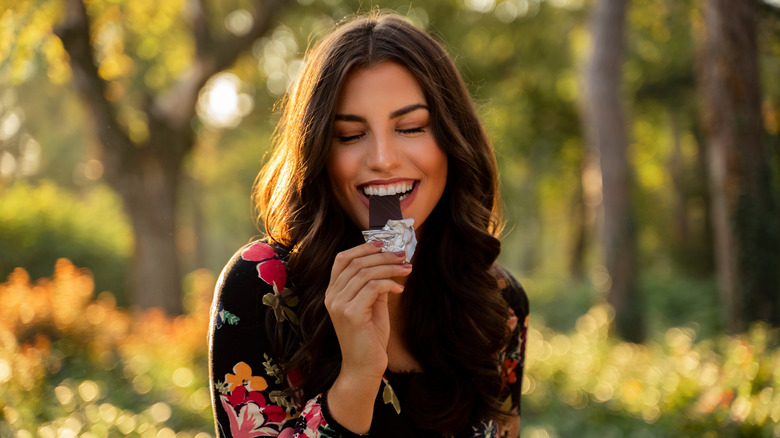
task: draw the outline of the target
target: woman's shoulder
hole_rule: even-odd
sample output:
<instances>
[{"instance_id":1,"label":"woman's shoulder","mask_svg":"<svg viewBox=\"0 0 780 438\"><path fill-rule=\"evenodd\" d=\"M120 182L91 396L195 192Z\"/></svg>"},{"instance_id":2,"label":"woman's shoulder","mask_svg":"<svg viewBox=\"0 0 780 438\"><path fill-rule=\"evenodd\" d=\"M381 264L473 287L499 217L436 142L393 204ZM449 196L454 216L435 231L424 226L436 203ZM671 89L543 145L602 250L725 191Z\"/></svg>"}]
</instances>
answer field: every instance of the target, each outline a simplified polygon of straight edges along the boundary
<instances>
[{"instance_id":1,"label":"woman's shoulder","mask_svg":"<svg viewBox=\"0 0 780 438\"><path fill-rule=\"evenodd\" d=\"M493 272L496 277L500 289L504 298L517 316L529 314L529 301L525 290L521 284L511 272L501 265L495 264L493 268Z\"/></svg>"},{"instance_id":2,"label":"woman's shoulder","mask_svg":"<svg viewBox=\"0 0 780 438\"><path fill-rule=\"evenodd\" d=\"M289 252L284 248L264 240L257 240L249 243L239 249L222 270L216 285L212 311L217 313L218 319L223 309L228 310L237 317L252 321L248 325L257 325L266 318L266 309L271 308L278 322L288 321L295 325L299 324L295 308L298 301L289 287L286 263Z\"/></svg>"},{"instance_id":3,"label":"woman's shoulder","mask_svg":"<svg viewBox=\"0 0 780 438\"><path fill-rule=\"evenodd\" d=\"M281 246L273 244L266 239L252 241L237 250L223 269L217 283L217 290L229 291L239 289L245 290L248 286L253 289L258 288L280 294L285 288L287 281L287 274L286 263L288 251Z\"/></svg>"}]
</instances>

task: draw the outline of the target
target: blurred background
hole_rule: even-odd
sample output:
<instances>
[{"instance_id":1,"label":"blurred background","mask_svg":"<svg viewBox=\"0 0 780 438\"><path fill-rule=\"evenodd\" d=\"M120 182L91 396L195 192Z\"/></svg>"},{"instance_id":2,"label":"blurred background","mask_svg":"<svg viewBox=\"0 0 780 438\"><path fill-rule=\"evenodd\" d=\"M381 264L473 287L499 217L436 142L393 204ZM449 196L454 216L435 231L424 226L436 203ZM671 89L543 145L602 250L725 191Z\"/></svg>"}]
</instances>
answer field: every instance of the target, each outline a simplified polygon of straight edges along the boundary
<instances>
[{"instance_id":1,"label":"blurred background","mask_svg":"<svg viewBox=\"0 0 780 438\"><path fill-rule=\"evenodd\" d=\"M532 306L524 382L522 437L780 437L780 213L780 3L776 0L439 0L433 1L259 0L0 0L0 437L208 437L214 434L207 379L206 340L210 295L221 268L237 248L259 235L250 201L251 186L271 142L280 99L300 70L304 50L343 18L378 6L395 11L443 41L469 86L497 152L507 224L500 261L526 286Z\"/></svg>"}]
</instances>

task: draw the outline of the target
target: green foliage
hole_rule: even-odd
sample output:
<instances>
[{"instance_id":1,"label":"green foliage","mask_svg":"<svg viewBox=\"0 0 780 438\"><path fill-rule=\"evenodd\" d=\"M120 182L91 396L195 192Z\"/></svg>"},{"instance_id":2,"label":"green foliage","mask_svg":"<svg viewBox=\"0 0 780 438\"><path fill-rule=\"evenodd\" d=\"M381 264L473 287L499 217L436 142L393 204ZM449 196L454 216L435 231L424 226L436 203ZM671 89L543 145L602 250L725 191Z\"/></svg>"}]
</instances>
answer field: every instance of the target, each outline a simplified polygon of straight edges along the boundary
<instances>
[{"instance_id":1,"label":"green foliage","mask_svg":"<svg viewBox=\"0 0 780 438\"><path fill-rule=\"evenodd\" d=\"M700 1L630 2L623 86L631 125L631 161L637 176L635 195L643 266L640 278L652 341L645 345L625 344L607 335L610 310L600 306L610 278L597 261L598 175L582 171L586 151L579 121L580 75L589 50L588 16L593 0L527 0L409 2L391 0L380 2L435 34L446 45L466 79L497 150L509 226L500 261L521 276L533 306L525 387L523 436L535 438L573 436L780 436L780 386L777 331L758 325L745 335L722 337L713 269L701 135L694 77L696 37L701 30ZM17 430L18 438L69 432L130 436L212 433L205 373L205 298L194 299L190 314L174 321L156 314L132 315L116 307L108 294L95 301L83 275L60 269L53 280L36 289L16 274L3 289L0 325L0 437ZM100 164L89 147L91 125L84 119L74 93L64 89L71 77L62 46L51 32L61 18L62 1L0 0L0 84L7 86L0 97L0 159L7 152L15 157L29 134L40 146L40 173L22 178L50 180L35 187L21 183L0 187L0 275L3 279L18 265L35 277L49 276L55 259L65 256L95 273L96 291L112 290L121 306L132 239L118 201L103 185L88 190ZM299 0L285 10L275 31L261 40L229 72L240 80L237 90L252 106L238 126L215 126L201 110L192 123L198 146L185 167L179 232L185 272L204 265L216 273L236 248L257 233L251 221L250 187L270 143L279 93L293 77L306 47L342 18L372 6L360 0ZM194 44L183 19L184 1L91 0L87 3L102 77L108 82L107 97L118 105L120 122L136 141L149 134L141 108L146 93L157 93L171 85L193 57ZM779 10L764 3L760 25L764 123L768 149L780 150L780 82L769 80L780 65ZM225 36L249 6L244 0L209 1L212 33ZM590 236L583 279L571 279L567 271L575 229L582 225ZM67 288L81 290L84 298L63 300L59 307L49 299ZM20 113L21 126L11 139L7 116ZM68 323L56 314L64 308L79 317ZM780 186L778 160L773 160L773 182ZM579 203L587 204L584 219L574 218Z\"/></svg>"},{"instance_id":2,"label":"green foliage","mask_svg":"<svg viewBox=\"0 0 780 438\"><path fill-rule=\"evenodd\" d=\"M0 435L21 438L36 436L105 436L208 438L213 432L207 375L206 340L210 294L216 278L206 271L196 271L187 278L187 314L171 319L158 312L132 313L117 307L109 292L94 298L91 275L64 260L58 261L52 278L31 283L26 272L18 268L0 290ZM724 437L777 437L780 430L780 330L757 324L746 334L698 339L698 332L691 325L665 329L656 341L641 345L621 342L609 336L608 329L612 314L607 306L597 305L578 317L572 329L554 330L534 313L530 321L523 388L523 437L656 437L681 436Z\"/></svg>"},{"instance_id":3,"label":"green foliage","mask_svg":"<svg viewBox=\"0 0 780 438\"><path fill-rule=\"evenodd\" d=\"M0 0L0 10L4 11L0 17L0 75L0 81L7 84L18 84L31 79L41 67L46 71L49 80L62 85L70 77L66 59L62 55L62 47L57 38L51 33L53 24L62 14L62 3L51 0Z\"/></svg>"},{"instance_id":4,"label":"green foliage","mask_svg":"<svg viewBox=\"0 0 780 438\"><path fill-rule=\"evenodd\" d=\"M780 432L780 331L757 323L747 334L733 336L719 336L712 339L697 340L697 331L690 327L675 327L667 330L661 340L643 345L620 342L607 335L612 315L608 306L600 305L592 308L578 319L574 330L567 333L557 332L531 320L524 385L523 412L524 436L635 437L699 436L706 437L777 437Z\"/></svg>"},{"instance_id":5,"label":"green foliage","mask_svg":"<svg viewBox=\"0 0 780 438\"><path fill-rule=\"evenodd\" d=\"M16 267L24 267L34 277L51 276L51 268L59 257L67 257L82 266L88 266L95 274L95 280L98 291L110 290L121 297L120 303L127 303L124 296L128 274L132 241L131 232L115 194L103 186L98 186L80 197L51 183L44 182L36 186L18 182L0 190L0 278L4 279Z\"/></svg>"},{"instance_id":6,"label":"green foliage","mask_svg":"<svg viewBox=\"0 0 780 438\"><path fill-rule=\"evenodd\" d=\"M668 327L690 326L695 328L699 336L705 338L712 338L723 332L722 327L722 316L718 300L717 287L713 278L684 277L679 275L673 275L657 270L641 277L640 284L644 294L645 307L647 311L648 329L649 333L659 333L663 334Z\"/></svg>"},{"instance_id":7,"label":"green foliage","mask_svg":"<svg viewBox=\"0 0 780 438\"><path fill-rule=\"evenodd\" d=\"M480 112L497 150L508 223L503 263L525 274L551 263L567 267L579 227L593 237L599 208L597 173L583 174L585 151L578 114L581 95L581 72L589 51L589 14L594 2L581 0L559 1L520 0L415 2L387 0L376 6L396 11L436 35L448 47L478 103ZM703 276L712 275L711 244L698 124L699 117L694 79L695 41L702 24L696 1L632 2L628 14L624 85L631 125L631 154L637 177L636 200L643 258L654 264L660 261ZM228 127L215 125L201 106L192 124L198 144L184 172L196 188L183 187L181 225L184 269L205 266L216 271L236 247L257 233L252 224L249 188L267 150L276 117L273 112L284 86L293 81L304 50L342 18L375 7L360 0L327 1L299 0L285 8L274 31L262 39L227 72L238 80L236 89L249 111ZM85 147L89 123L71 122L77 102L73 94L59 92L70 76L64 51L51 31L62 17L60 1L11 1L2 22L5 35L17 33L24 38L5 38L0 46L0 79L15 86L18 102L1 110L24 109L23 132L29 132L41 145L41 173L66 187L74 187L74 179L84 179L84 165L94 154ZM107 81L107 98L117 105L120 122L136 141L149 134L142 109L145 94L157 94L172 84L192 60L195 45L186 22L185 1L87 1L101 76ZM252 8L246 1L208 1L210 29L217 39L238 31ZM760 36L763 66L768 73L777 64L776 9L766 5ZM777 143L777 85L765 80L767 126ZM573 214L584 203L583 219ZM186 246L197 239L201 242L198 249ZM675 158L675 143L680 143L680 157Z\"/></svg>"}]
</instances>

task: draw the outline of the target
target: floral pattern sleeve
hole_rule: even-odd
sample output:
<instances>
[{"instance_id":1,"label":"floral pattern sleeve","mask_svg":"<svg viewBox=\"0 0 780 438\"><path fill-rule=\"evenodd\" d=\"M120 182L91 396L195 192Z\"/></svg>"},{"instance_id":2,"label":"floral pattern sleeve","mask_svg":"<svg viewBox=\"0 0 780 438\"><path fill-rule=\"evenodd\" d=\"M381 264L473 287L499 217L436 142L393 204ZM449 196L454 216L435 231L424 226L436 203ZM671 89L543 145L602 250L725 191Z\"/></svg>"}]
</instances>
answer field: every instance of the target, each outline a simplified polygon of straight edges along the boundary
<instances>
[{"instance_id":1,"label":"floral pattern sleeve","mask_svg":"<svg viewBox=\"0 0 780 438\"><path fill-rule=\"evenodd\" d=\"M293 370L284 375L281 359L275 355L268 334L269 330L281 329L285 332L294 333L298 330L297 298L288 287L285 251L261 241L247 245L232 258L220 275L212 305L209 335L209 364L212 401L217 437L341 438L358 436L337 423L328 412L325 393L308 400L301 400L301 395L292 391L300 382L300 373ZM489 418L474 425L472 436L476 438L516 437L519 429L519 410L527 327L528 301L524 291L514 277L502 268L497 268L497 276L508 307L507 324L512 335L496 363L502 373L504 408L517 414L511 423L499 424ZM407 415L393 387L403 388L404 375L391 374L394 380L383 379L384 389L379 392L375 405L372 431L380 436L415 436L419 432Z\"/></svg>"},{"instance_id":2,"label":"floral pattern sleeve","mask_svg":"<svg viewBox=\"0 0 780 438\"><path fill-rule=\"evenodd\" d=\"M281 373L279 359L274 356L266 331L268 314L276 320L272 323L298 325L294 309L297 302L286 287L287 278L285 262L279 252L265 242L256 242L245 247L234 256L222 272L215 291L209 333L210 375L212 401L218 437L296 437L305 438L349 436L351 434L330 420L321 395L300 405L289 393L288 389L295 386L298 374L292 371L286 377Z\"/></svg>"},{"instance_id":3,"label":"floral pattern sleeve","mask_svg":"<svg viewBox=\"0 0 780 438\"><path fill-rule=\"evenodd\" d=\"M519 430L520 403L529 317L529 303L524 289L511 274L502 268L498 268L499 283L509 307L507 325L512 334L508 344L502 355L500 363L502 380L504 387L504 407L509 411L516 413L518 417L517 427Z\"/></svg>"}]
</instances>

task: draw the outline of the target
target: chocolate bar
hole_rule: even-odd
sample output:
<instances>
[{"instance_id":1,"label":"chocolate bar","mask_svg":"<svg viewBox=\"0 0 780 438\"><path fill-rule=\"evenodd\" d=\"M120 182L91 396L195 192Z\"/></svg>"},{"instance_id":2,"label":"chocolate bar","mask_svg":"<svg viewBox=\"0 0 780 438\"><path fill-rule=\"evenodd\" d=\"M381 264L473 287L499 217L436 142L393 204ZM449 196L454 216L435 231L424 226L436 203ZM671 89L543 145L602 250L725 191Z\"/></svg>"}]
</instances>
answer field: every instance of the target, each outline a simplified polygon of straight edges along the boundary
<instances>
[{"instance_id":1,"label":"chocolate bar","mask_svg":"<svg viewBox=\"0 0 780 438\"><path fill-rule=\"evenodd\" d=\"M365 241L383 241L382 252L393 252L402 251L406 252L405 261L410 262L416 248L417 241L414 230L414 218L403 219L400 206L400 201L398 196L369 196L369 230L362 231Z\"/></svg>"},{"instance_id":2,"label":"chocolate bar","mask_svg":"<svg viewBox=\"0 0 780 438\"><path fill-rule=\"evenodd\" d=\"M369 196L369 229L375 230L377 229L381 229L386 225L388 220L399 220L403 218L401 210L399 197L395 195L390 195L386 196Z\"/></svg>"}]
</instances>

